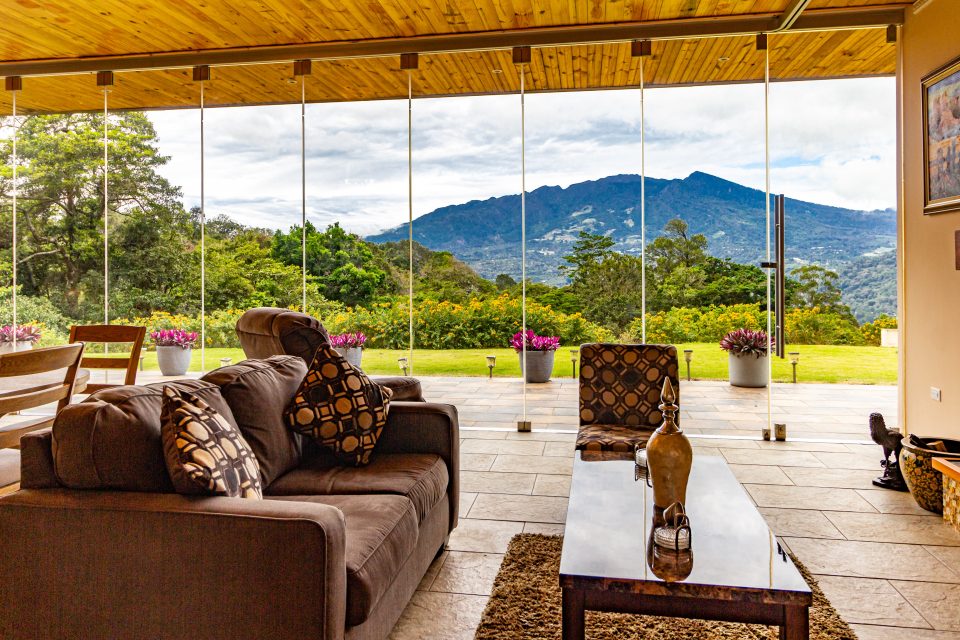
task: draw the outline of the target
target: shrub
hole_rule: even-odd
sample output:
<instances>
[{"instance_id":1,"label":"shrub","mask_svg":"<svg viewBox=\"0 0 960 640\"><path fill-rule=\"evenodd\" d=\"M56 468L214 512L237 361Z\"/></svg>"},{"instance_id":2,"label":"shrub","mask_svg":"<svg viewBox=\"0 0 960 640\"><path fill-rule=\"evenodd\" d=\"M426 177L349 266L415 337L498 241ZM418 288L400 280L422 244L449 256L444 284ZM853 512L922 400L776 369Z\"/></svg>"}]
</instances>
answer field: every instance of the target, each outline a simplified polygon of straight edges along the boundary
<instances>
[{"instance_id":1,"label":"shrub","mask_svg":"<svg viewBox=\"0 0 960 640\"><path fill-rule=\"evenodd\" d=\"M17 298L18 314L18 324L37 326L41 333L40 346L49 346L66 342L68 337L70 324L77 324L63 315L48 298L18 294ZM12 304L12 287L0 287L0 324L5 325L12 324L13 319Z\"/></svg>"},{"instance_id":2,"label":"shrub","mask_svg":"<svg viewBox=\"0 0 960 640\"><path fill-rule=\"evenodd\" d=\"M881 329L897 329L897 318L885 314L881 314L871 322L860 325L860 332L864 340L864 344L879 346L881 342Z\"/></svg>"}]
</instances>

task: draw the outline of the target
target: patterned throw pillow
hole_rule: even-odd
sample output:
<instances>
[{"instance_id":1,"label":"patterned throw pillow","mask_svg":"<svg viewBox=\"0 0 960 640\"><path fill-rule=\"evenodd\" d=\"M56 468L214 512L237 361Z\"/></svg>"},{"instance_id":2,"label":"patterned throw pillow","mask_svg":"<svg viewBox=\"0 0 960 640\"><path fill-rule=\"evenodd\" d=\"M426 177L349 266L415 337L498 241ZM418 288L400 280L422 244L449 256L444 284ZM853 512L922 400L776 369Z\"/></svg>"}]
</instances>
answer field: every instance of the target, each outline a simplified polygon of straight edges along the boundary
<instances>
[{"instance_id":1,"label":"patterned throw pillow","mask_svg":"<svg viewBox=\"0 0 960 640\"><path fill-rule=\"evenodd\" d=\"M257 499L262 499L262 485L258 462L238 428L196 395L164 386L161 425L161 435L167 467L177 493L200 494Z\"/></svg>"},{"instance_id":2,"label":"patterned throw pillow","mask_svg":"<svg viewBox=\"0 0 960 640\"><path fill-rule=\"evenodd\" d=\"M342 463L362 466L369 463L375 446L386 422L392 391L373 382L361 371L355 368L328 345L321 345L317 350L309 370L285 413L288 426L299 433L311 436L323 447L330 450Z\"/></svg>"}]
</instances>

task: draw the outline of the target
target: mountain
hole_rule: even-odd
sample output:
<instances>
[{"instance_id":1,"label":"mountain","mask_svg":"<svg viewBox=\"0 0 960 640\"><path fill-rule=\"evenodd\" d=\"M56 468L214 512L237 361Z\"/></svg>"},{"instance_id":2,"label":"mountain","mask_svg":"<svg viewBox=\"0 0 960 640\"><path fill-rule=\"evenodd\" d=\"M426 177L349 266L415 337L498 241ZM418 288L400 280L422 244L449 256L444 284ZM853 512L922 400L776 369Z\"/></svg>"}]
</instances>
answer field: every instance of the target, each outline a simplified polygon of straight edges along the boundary
<instances>
[{"instance_id":1,"label":"mountain","mask_svg":"<svg viewBox=\"0 0 960 640\"><path fill-rule=\"evenodd\" d=\"M558 270L581 230L612 236L620 251L639 255L642 246L639 215L640 179L635 175L617 175L564 187L544 186L526 194L528 278L552 284L565 282ZM766 215L763 192L701 172L695 172L683 179L646 179L647 243L657 236L669 218L682 217L689 225L691 233L703 233L708 237L710 254L744 263L759 263L764 256ZM451 252L489 279L503 272L518 278L520 270L520 195L510 195L439 208L414 220L414 239L429 248ZM896 246L895 211L857 211L786 198L786 248L788 268L814 262L839 271L863 256L878 255ZM406 224L366 238L376 243L406 239ZM869 292L855 294L854 298L869 303ZM846 278L856 288L856 278Z\"/></svg>"}]
</instances>

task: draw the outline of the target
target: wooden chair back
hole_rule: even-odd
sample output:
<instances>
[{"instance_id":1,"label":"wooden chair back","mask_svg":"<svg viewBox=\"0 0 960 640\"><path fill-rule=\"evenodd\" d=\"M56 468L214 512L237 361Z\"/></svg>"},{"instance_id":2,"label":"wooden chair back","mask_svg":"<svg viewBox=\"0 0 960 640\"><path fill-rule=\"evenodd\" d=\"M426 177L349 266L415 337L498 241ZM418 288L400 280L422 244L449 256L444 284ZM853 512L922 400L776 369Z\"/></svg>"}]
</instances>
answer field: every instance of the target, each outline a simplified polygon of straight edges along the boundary
<instances>
[{"instance_id":1,"label":"wooden chair back","mask_svg":"<svg viewBox=\"0 0 960 640\"><path fill-rule=\"evenodd\" d=\"M104 369L122 369L126 371L123 385L135 385L141 351L145 337L146 328L141 326L107 325L73 325L70 330L69 343L82 342L87 344L102 343L108 344L131 343L131 351L125 356L94 356L87 353L79 365L85 368ZM88 383L85 391L91 393L101 389L115 387L121 385L104 383Z\"/></svg>"},{"instance_id":2,"label":"wooden chair back","mask_svg":"<svg viewBox=\"0 0 960 640\"><path fill-rule=\"evenodd\" d=\"M57 401L57 413L71 402L84 347L84 343L78 343L4 354L0 355L0 378L23 377L23 387L0 393L0 416L26 409L34 408ZM52 418L45 418L24 424L17 424L0 430L0 448L17 447L23 434L52 425ZM53 373L65 369L63 380L42 375ZM39 376L31 381L31 376Z\"/></svg>"}]
</instances>

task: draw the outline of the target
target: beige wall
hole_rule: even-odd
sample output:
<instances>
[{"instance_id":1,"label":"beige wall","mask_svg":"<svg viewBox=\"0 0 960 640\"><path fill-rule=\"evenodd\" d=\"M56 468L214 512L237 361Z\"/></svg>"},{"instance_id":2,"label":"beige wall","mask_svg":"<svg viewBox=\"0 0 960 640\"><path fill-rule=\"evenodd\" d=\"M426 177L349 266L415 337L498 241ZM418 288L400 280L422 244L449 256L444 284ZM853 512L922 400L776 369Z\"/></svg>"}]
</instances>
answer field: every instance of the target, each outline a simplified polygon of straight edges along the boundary
<instances>
[{"instance_id":1,"label":"beige wall","mask_svg":"<svg viewBox=\"0 0 960 640\"><path fill-rule=\"evenodd\" d=\"M923 215L924 188L921 77L960 56L960 0L932 0L916 13L908 7L902 34L902 66L903 116L902 120L903 164L903 202L901 208L901 261L903 272L900 315L903 328L901 382L903 386L901 402L907 429L911 433L960 438L960 272L955 269L954 232L960 228L960 211L935 215ZM937 402L931 398L930 387L940 387L942 400Z\"/></svg>"}]
</instances>

